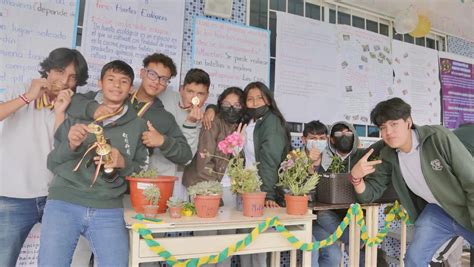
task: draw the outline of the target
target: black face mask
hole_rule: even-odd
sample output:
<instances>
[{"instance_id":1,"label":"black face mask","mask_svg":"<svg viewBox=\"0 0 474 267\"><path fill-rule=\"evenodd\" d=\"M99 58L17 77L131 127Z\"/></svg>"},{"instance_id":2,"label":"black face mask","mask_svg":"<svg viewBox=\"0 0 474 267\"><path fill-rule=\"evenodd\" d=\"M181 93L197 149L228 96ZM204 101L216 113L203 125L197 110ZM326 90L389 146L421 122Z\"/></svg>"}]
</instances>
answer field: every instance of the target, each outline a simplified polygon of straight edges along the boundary
<instances>
[{"instance_id":1,"label":"black face mask","mask_svg":"<svg viewBox=\"0 0 474 267\"><path fill-rule=\"evenodd\" d=\"M334 146L337 150L343 153L349 153L352 149L354 140L354 136L343 136L339 137L335 137L335 141Z\"/></svg>"},{"instance_id":2,"label":"black face mask","mask_svg":"<svg viewBox=\"0 0 474 267\"><path fill-rule=\"evenodd\" d=\"M269 109L267 105L265 105L258 108L247 108L248 113L252 118L257 119L263 116L268 110Z\"/></svg>"},{"instance_id":3,"label":"black face mask","mask_svg":"<svg viewBox=\"0 0 474 267\"><path fill-rule=\"evenodd\" d=\"M230 107L221 107L220 112L221 117L223 118L225 122L230 123L236 123L240 121L242 116L242 109L237 109L232 106Z\"/></svg>"}]
</instances>

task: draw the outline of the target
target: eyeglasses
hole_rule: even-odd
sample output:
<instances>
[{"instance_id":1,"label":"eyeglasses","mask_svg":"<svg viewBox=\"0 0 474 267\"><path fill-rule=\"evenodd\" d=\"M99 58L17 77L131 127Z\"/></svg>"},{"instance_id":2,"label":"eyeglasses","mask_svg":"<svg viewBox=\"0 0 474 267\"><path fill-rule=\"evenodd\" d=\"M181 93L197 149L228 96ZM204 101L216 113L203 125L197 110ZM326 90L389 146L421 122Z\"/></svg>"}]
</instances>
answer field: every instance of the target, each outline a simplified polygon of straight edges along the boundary
<instances>
[{"instance_id":1,"label":"eyeglasses","mask_svg":"<svg viewBox=\"0 0 474 267\"><path fill-rule=\"evenodd\" d=\"M347 136L348 137L353 136L353 132L349 131L341 132L343 131L336 131L335 133L334 131L334 136L337 137Z\"/></svg>"},{"instance_id":2,"label":"eyeglasses","mask_svg":"<svg viewBox=\"0 0 474 267\"><path fill-rule=\"evenodd\" d=\"M149 69L145 69L145 70L147 74L148 79L149 79L152 81L156 81L158 80L160 84L164 85L168 85L172 82L170 80L171 78L169 77L157 75L159 74L154 71L154 70Z\"/></svg>"},{"instance_id":3,"label":"eyeglasses","mask_svg":"<svg viewBox=\"0 0 474 267\"><path fill-rule=\"evenodd\" d=\"M221 105L222 108L229 108L234 107L234 109L242 109L242 105L240 103L236 103L232 105L231 103L227 102L223 102Z\"/></svg>"}]
</instances>

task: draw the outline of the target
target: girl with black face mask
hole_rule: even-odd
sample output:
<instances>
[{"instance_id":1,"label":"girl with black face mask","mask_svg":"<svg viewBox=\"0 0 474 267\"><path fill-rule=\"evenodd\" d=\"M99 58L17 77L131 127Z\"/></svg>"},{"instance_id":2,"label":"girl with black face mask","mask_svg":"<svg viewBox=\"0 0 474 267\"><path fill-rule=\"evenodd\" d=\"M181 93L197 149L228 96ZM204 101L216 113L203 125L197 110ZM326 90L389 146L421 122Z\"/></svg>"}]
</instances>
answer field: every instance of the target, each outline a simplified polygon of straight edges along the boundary
<instances>
[{"instance_id":1,"label":"girl with black face mask","mask_svg":"<svg viewBox=\"0 0 474 267\"><path fill-rule=\"evenodd\" d=\"M202 181L206 181L213 180L222 181L224 189L228 188L230 193L230 182L224 174L228 163L226 160L214 157L201 157L200 153L208 152L213 155L224 158L229 159L230 155L223 154L217 147L218 143L233 132L237 130L238 125L241 121L242 115L244 111L243 96L243 90L237 87L229 87L218 98L217 108L218 112L216 117L212 123L211 129L202 129L199 137L198 150L191 163L185 167L183 178L184 187L188 187ZM235 201L227 201L224 199L225 206L227 206L235 203ZM210 173L207 168L211 168L214 172Z\"/></svg>"},{"instance_id":2,"label":"girl with black face mask","mask_svg":"<svg viewBox=\"0 0 474 267\"><path fill-rule=\"evenodd\" d=\"M252 82L245 87L244 94L244 98L246 102L247 111L245 120L248 124L245 130L245 134L246 138L244 148L245 162L246 166L252 166L252 164L258 162L257 166L259 175L262 179L263 184L260 189L267 193L265 204L266 208L271 208L278 207L275 186L278 180L278 168L290 149L290 143L289 132L286 126L286 122L278 108L270 90L262 82ZM266 253L262 254L246 255L241 255L241 266L266 266Z\"/></svg>"}]
</instances>

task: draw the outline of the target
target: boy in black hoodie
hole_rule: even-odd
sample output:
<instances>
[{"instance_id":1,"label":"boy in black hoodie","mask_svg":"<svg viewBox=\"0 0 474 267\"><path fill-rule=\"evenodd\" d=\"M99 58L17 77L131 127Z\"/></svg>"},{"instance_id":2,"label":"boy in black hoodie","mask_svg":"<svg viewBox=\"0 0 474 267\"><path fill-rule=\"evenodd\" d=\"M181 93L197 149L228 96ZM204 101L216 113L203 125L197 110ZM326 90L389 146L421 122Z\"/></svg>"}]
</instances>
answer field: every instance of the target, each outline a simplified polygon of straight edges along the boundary
<instances>
[{"instance_id":1,"label":"boy in black hoodie","mask_svg":"<svg viewBox=\"0 0 474 267\"><path fill-rule=\"evenodd\" d=\"M128 266L128 234L124 223L122 198L127 188L125 176L147 168L149 159L148 151L141 141L142 133L147 130L146 123L138 117L134 109L126 101L133 83L134 76L133 69L124 61L116 60L104 65L98 85L102 89L94 96L97 101L109 107L112 112L94 120L84 120L71 117L67 118L55 134L55 148L48 156L47 166L55 175L50 187L42 224L39 260L39 266L67 266L71 264L72 256L80 234L88 240L99 266ZM102 162L91 147L97 140L95 135L91 133L90 122L103 128L103 135L109 142L111 147L109 158Z\"/></svg>"}]
</instances>

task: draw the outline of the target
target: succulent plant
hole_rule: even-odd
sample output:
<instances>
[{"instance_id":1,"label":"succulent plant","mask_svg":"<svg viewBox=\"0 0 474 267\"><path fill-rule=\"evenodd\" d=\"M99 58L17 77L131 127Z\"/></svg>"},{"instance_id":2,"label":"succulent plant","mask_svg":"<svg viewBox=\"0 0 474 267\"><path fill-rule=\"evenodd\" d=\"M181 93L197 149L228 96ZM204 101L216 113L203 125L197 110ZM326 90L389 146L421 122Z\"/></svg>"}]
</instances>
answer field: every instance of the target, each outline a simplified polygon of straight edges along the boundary
<instances>
[{"instance_id":1,"label":"succulent plant","mask_svg":"<svg viewBox=\"0 0 474 267\"><path fill-rule=\"evenodd\" d=\"M188 188L188 194L193 197L197 195L213 195L222 194L223 189L221 183L217 181L202 181Z\"/></svg>"},{"instance_id":2,"label":"succulent plant","mask_svg":"<svg viewBox=\"0 0 474 267\"><path fill-rule=\"evenodd\" d=\"M160 191L158 187L154 185L150 185L144 189L142 194L145 196L146 200L148 200L151 205L157 205L160 197Z\"/></svg>"}]
</instances>

